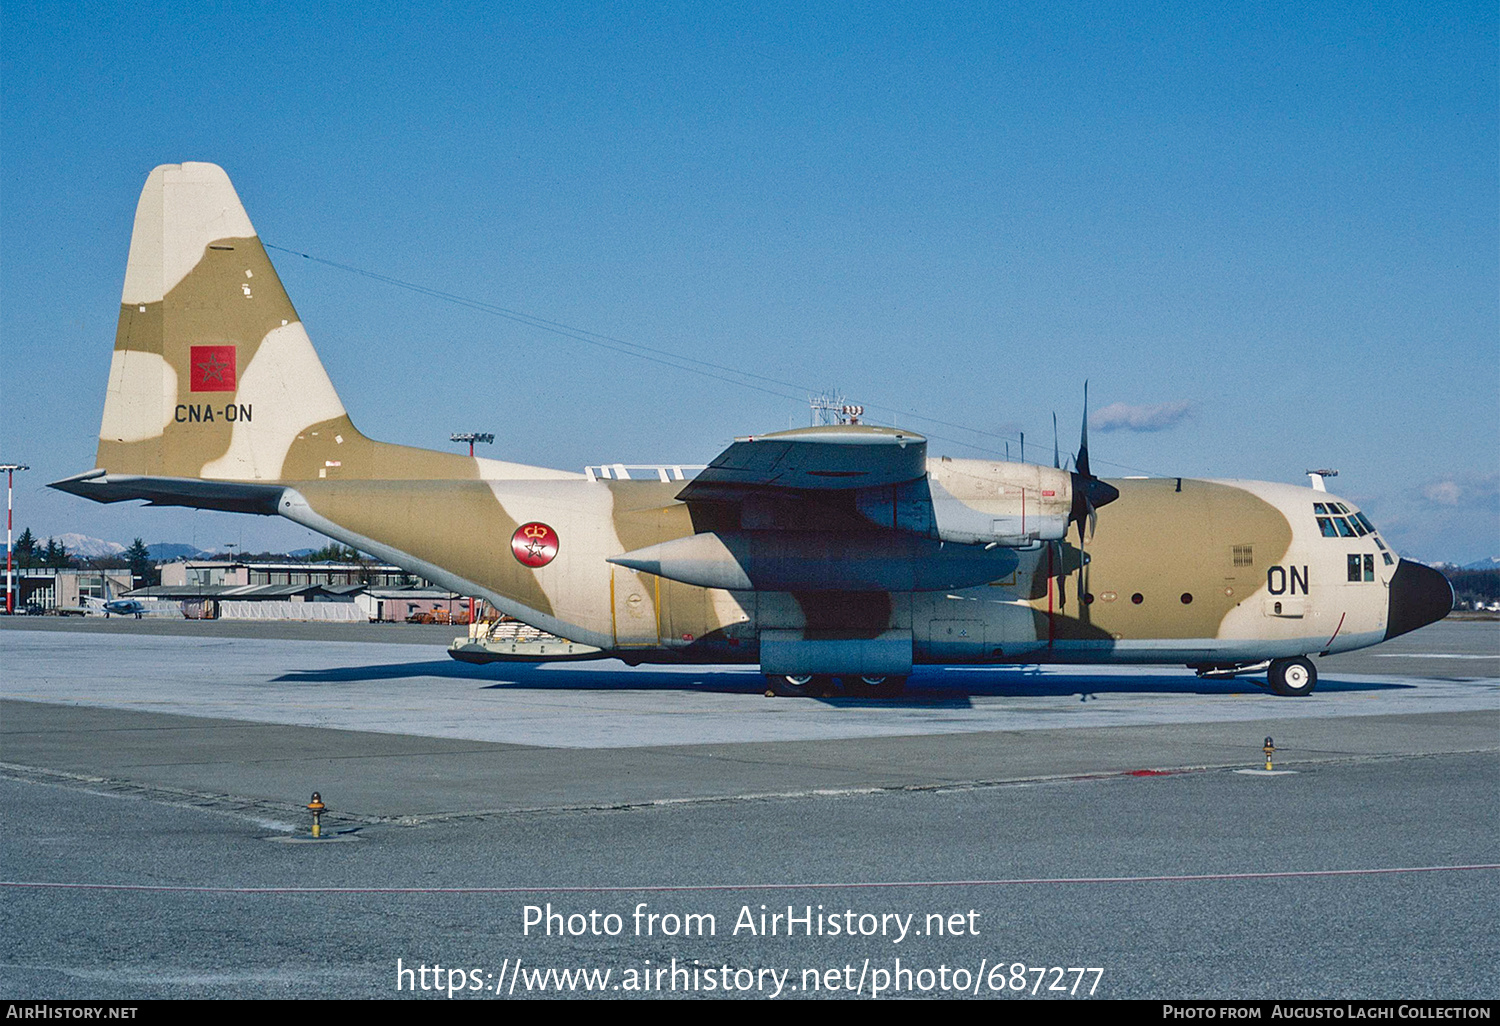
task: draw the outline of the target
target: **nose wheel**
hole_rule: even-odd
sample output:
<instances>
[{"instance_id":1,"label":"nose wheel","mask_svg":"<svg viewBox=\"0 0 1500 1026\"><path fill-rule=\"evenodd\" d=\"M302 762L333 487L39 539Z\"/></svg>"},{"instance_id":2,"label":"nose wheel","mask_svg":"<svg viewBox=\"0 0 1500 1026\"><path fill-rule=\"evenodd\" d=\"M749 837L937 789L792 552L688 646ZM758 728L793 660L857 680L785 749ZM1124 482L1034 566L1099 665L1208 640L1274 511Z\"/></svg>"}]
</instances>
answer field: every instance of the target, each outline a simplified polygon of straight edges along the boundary
<instances>
[{"instance_id":1,"label":"nose wheel","mask_svg":"<svg viewBox=\"0 0 1500 1026\"><path fill-rule=\"evenodd\" d=\"M1305 657L1273 659L1268 672L1268 683L1271 691L1277 695L1289 697L1301 697L1311 694L1317 683L1317 672L1313 663Z\"/></svg>"}]
</instances>

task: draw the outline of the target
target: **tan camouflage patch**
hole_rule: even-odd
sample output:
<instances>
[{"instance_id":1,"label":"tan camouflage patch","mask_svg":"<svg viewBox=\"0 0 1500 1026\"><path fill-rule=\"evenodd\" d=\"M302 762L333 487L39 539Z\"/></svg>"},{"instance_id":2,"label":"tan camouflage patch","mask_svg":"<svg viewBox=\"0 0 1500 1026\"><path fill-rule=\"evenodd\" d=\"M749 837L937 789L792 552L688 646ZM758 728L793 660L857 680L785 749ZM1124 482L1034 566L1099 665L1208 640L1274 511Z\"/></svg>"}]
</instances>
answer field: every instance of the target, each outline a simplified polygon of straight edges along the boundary
<instances>
[{"instance_id":1,"label":"tan camouflage patch","mask_svg":"<svg viewBox=\"0 0 1500 1026\"><path fill-rule=\"evenodd\" d=\"M1110 481L1122 492L1120 498L1099 514L1096 534L1084 544L1090 562L1081 570L1068 558L1066 575L1053 580L1051 637L1059 640L1113 637L1124 639L1217 638L1223 618L1259 586L1259 570L1232 567L1231 545L1252 545L1267 563L1279 562L1291 546L1292 532L1284 514L1271 504L1238 488L1193 479L1166 479ZM1042 559L1029 598L1039 615L1039 637L1047 638L1047 562Z\"/></svg>"},{"instance_id":2,"label":"tan camouflage patch","mask_svg":"<svg viewBox=\"0 0 1500 1026\"><path fill-rule=\"evenodd\" d=\"M489 487L481 482L406 482L398 481L326 482L310 481L297 487L315 512L356 534L375 539L429 563L459 571L464 577L543 613L554 616L555 608L538 579L542 573L523 566L511 555L510 538L521 524L505 512Z\"/></svg>"}]
</instances>

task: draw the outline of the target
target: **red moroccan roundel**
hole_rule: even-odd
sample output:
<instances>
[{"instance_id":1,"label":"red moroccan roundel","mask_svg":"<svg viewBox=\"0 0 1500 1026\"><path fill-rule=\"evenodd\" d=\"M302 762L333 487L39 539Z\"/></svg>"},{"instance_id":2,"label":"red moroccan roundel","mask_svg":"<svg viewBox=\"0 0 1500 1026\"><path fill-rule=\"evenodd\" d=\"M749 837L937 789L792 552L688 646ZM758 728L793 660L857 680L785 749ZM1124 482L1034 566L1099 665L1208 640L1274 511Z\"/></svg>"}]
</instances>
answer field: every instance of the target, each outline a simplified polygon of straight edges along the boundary
<instances>
[{"instance_id":1,"label":"red moroccan roundel","mask_svg":"<svg viewBox=\"0 0 1500 1026\"><path fill-rule=\"evenodd\" d=\"M537 568L548 565L558 553L560 542L558 534L548 525L538 522L530 522L519 527L512 536L511 544L513 553L518 561L528 567Z\"/></svg>"}]
</instances>

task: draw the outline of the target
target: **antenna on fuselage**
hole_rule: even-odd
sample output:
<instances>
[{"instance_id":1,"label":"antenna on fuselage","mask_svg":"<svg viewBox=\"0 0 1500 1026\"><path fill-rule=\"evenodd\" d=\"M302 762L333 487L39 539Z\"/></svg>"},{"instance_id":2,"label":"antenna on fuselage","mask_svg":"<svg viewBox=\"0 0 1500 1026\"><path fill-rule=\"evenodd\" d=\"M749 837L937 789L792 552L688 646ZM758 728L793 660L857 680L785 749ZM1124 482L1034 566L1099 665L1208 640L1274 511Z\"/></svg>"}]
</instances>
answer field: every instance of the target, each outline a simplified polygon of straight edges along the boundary
<instances>
[{"instance_id":1,"label":"antenna on fuselage","mask_svg":"<svg viewBox=\"0 0 1500 1026\"><path fill-rule=\"evenodd\" d=\"M1327 492L1325 481L1326 478L1338 476L1339 471L1335 469L1326 469L1306 470L1305 472L1311 481L1311 487L1315 490L1322 492Z\"/></svg>"},{"instance_id":2,"label":"antenna on fuselage","mask_svg":"<svg viewBox=\"0 0 1500 1026\"><path fill-rule=\"evenodd\" d=\"M831 391L808 397L812 426L835 425L859 425L864 412L864 406L850 403L841 392Z\"/></svg>"},{"instance_id":3,"label":"antenna on fuselage","mask_svg":"<svg viewBox=\"0 0 1500 1026\"><path fill-rule=\"evenodd\" d=\"M469 456L474 457L474 444L478 442L493 444L495 437L493 433L466 432L462 433L455 433L450 434L450 441L458 443L467 443L469 447Z\"/></svg>"}]
</instances>

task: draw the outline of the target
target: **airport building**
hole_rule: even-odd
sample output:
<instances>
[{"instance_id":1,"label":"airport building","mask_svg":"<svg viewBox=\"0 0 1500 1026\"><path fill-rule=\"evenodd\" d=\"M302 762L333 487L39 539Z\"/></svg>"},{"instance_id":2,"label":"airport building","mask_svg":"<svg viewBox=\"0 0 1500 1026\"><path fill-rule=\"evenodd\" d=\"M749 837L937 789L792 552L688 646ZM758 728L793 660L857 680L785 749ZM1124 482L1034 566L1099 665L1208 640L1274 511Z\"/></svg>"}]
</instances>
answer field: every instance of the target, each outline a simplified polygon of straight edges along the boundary
<instances>
[{"instance_id":1,"label":"airport building","mask_svg":"<svg viewBox=\"0 0 1500 1026\"><path fill-rule=\"evenodd\" d=\"M107 577L112 597L121 597L131 590L134 584L129 568L107 570L42 567L28 567L14 569L16 595L15 606L18 613L26 611L69 614L83 612L93 600L103 600L105 596L105 582ZM0 597L0 610L4 609L4 600Z\"/></svg>"},{"instance_id":2,"label":"airport building","mask_svg":"<svg viewBox=\"0 0 1500 1026\"><path fill-rule=\"evenodd\" d=\"M333 562L313 563L212 560L185 560L162 565L161 587L142 589L134 595L182 602L185 614L196 618L398 622L417 619L467 623L468 600L389 564Z\"/></svg>"},{"instance_id":3,"label":"airport building","mask_svg":"<svg viewBox=\"0 0 1500 1026\"><path fill-rule=\"evenodd\" d=\"M253 586L259 585L309 586L318 585L328 588L356 586L394 588L431 585L394 565L375 563L324 562L320 563L236 561L223 560L183 560L160 565L162 586L221 585Z\"/></svg>"},{"instance_id":4,"label":"airport building","mask_svg":"<svg viewBox=\"0 0 1500 1026\"><path fill-rule=\"evenodd\" d=\"M31 568L16 571L17 612L65 615L101 615L107 576L111 598L133 598L143 603L144 615L197 619L294 620L329 622L427 622L467 624L469 600L386 563L310 563L224 560L181 560L160 565L161 584L133 589L130 570Z\"/></svg>"}]
</instances>

